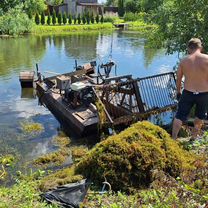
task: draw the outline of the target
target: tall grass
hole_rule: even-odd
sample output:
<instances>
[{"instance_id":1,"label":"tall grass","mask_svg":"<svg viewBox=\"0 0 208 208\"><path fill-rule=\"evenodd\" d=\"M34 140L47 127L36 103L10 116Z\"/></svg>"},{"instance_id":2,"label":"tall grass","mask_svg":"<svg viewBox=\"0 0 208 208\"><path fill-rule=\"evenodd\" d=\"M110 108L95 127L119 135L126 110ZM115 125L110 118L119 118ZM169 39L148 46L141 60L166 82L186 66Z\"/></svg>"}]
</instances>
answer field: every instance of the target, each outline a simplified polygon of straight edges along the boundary
<instances>
[{"instance_id":1,"label":"tall grass","mask_svg":"<svg viewBox=\"0 0 208 208\"><path fill-rule=\"evenodd\" d=\"M99 23L98 24L88 25L63 25L47 26L37 25L33 27L32 32L32 33L36 34L49 33L60 33L65 32L63 33L70 32L84 31L101 30L111 30L113 29L113 25L110 23L102 23L104 24Z\"/></svg>"}]
</instances>

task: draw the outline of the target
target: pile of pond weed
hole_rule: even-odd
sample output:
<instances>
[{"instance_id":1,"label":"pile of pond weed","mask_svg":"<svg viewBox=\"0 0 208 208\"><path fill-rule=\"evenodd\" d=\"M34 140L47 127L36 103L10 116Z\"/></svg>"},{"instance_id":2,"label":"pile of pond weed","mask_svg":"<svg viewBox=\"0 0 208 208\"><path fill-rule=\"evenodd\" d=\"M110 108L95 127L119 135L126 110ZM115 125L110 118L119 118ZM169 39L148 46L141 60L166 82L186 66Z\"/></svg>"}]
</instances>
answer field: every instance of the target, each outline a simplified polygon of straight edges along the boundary
<instances>
[{"instance_id":1,"label":"pile of pond weed","mask_svg":"<svg viewBox=\"0 0 208 208\"><path fill-rule=\"evenodd\" d=\"M177 177L185 172L189 172L197 168L195 165L197 160L202 160L200 157L185 150L179 146L178 142L171 139L169 134L163 129L147 121L138 122L117 135L111 136L105 140L97 144L76 166L76 174L82 174L87 178L91 179L96 184L100 184L106 179L112 186L113 190L118 190L129 191L133 189L148 187L152 180L152 172L156 169L161 170L173 177Z\"/></svg>"},{"instance_id":2,"label":"pile of pond weed","mask_svg":"<svg viewBox=\"0 0 208 208\"><path fill-rule=\"evenodd\" d=\"M86 155L89 150L88 149L86 146L80 145L82 146L74 146L70 148L71 150L71 152L73 159L74 162L79 162L81 159L82 158Z\"/></svg>"}]
</instances>

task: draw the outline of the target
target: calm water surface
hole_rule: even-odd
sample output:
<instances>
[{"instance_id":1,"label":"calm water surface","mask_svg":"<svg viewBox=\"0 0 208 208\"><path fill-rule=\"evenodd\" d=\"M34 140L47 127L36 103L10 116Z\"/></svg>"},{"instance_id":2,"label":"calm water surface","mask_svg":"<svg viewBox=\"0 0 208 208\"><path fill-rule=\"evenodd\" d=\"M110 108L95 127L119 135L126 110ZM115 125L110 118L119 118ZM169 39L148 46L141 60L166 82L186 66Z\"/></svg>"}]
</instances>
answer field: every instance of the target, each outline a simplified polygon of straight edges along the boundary
<instances>
[{"instance_id":1,"label":"calm water surface","mask_svg":"<svg viewBox=\"0 0 208 208\"><path fill-rule=\"evenodd\" d=\"M114 32L108 34L94 33L66 35L38 36L31 36L16 38L0 39L0 154L13 153L19 155L21 163L36 158L40 155L50 152L55 148L51 141L59 132L59 124L50 112L42 106L38 106L38 101L33 94L33 90L21 90L18 78L20 71L27 70L35 70L35 63L39 63L40 72L51 71L61 73L67 72L73 70L75 58L80 65L93 60L97 60L97 64L108 61L110 57L117 63L117 74L131 74L135 77L141 77L171 71L177 60L177 54L169 55L165 55L165 50L148 49L146 46L146 40L135 33L121 32ZM22 132L21 124L25 122L38 122L42 124L45 130L41 134L29 136ZM45 73L45 77L52 75Z\"/></svg>"}]
</instances>

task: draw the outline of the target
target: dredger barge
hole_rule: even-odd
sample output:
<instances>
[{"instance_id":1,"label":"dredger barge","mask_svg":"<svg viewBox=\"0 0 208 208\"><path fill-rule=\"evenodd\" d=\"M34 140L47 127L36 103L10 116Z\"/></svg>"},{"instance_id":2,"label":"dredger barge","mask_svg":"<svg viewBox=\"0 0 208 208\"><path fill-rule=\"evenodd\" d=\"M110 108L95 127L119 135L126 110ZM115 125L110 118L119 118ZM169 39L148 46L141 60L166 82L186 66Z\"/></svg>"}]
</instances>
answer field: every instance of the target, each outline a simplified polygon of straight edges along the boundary
<instances>
[{"instance_id":1,"label":"dredger barge","mask_svg":"<svg viewBox=\"0 0 208 208\"><path fill-rule=\"evenodd\" d=\"M99 129L104 128L112 127L123 124L128 125L139 120L145 119L152 114L155 113L166 111L176 106L176 102L174 99L174 95L176 86L174 73L171 72L142 78L133 79L131 75L115 76L111 74L113 67L115 67L115 63L111 61L107 63L100 65L96 74L96 62L91 62L78 67L76 66L74 71L67 73L44 78L37 69L37 80L35 80L36 86L35 86L40 103L50 110L65 129L72 129L76 134L80 135L93 134L97 133ZM31 73L26 76L27 72L20 74L20 81L23 87L25 83L28 86L27 80L34 80Z\"/></svg>"}]
</instances>

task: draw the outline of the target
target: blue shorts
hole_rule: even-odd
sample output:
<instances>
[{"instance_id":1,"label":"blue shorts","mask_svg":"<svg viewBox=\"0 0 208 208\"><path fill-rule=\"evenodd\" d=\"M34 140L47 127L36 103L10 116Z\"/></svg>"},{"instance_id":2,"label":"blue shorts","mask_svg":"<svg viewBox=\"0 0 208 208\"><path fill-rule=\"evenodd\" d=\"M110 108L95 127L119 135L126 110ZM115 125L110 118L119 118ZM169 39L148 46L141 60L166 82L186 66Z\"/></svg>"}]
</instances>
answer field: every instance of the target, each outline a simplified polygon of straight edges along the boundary
<instances>
[{"instance_id":1,"label":"blue shorts","mask_svg":"<svg viewBox=\"0 0 208 208\"><path fill-rule=\"evenodd\" d=\"M208 92L196 93L191 92L187 90L183 90L183 92L179 101L178 106L177 112L176 114L176 118L184 122L186 121L189 114L193 106L196 105L195 116L200 119L202 120L206 118L206 114L208 105Z\"/></svg>"}]
</instances>

